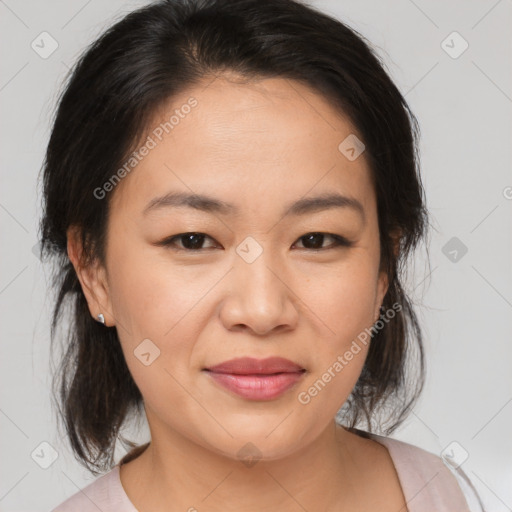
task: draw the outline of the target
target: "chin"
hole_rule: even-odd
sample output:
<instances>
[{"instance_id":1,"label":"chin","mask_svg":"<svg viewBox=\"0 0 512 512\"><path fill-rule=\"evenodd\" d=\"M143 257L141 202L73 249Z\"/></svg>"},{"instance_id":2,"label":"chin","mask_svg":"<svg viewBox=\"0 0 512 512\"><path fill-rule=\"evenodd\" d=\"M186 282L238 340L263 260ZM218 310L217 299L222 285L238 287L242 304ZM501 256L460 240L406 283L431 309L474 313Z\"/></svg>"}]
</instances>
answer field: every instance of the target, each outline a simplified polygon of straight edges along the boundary
<instances>
[{"instance_id":1,"label":"chin","mask_svg":"<svg viewBox=\"0 0 512 512\"><path fill-rule=\"evenodd\" d=\"M267 461L280 460L298 451L314 439L314 435L310 439L304 436L304 431L312 432L307 428L294 425L283 419L285 415L277 421L269 422L262 419L258 420L253 417L237 424L231 424L227 429L233 437L227 435L213 439L206 435L203 439L209 446L204 446L224 456L234 460L249 461L248 466L250 468L250 461L256 460Z\"/></svg>"}]
</instances>

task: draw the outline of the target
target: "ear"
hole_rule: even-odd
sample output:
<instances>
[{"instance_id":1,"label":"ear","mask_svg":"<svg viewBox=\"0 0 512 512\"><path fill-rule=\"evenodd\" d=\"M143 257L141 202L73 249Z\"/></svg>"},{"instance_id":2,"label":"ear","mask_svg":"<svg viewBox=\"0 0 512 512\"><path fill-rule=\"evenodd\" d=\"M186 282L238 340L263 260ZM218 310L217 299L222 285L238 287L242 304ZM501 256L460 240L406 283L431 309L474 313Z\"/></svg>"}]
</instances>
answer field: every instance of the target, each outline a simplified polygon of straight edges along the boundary
<instances>
[{"instance_id":1,"label":"ear","mask_svg":"<svg viewBox=\"0 0 512 512\"><path fill-rule=\"evenodd\" d=\"M374 316L375 320L373 321L376 322L380 315L380 309L381 305L389 287L389 277L386 271L381 268L379 272L376 297ZM398 228L391 231L391 238L393 245L393 251L396 259L399 255L400 243L402 232L403 231Z\"/></svg>"},{"instance_id":2,"label":"ear","mask_svg":"<svg viewBox=\"0 0 512 512\"><path fill-rule=\"evenodd\" d=\"M386 294L389 286L389 282L387 272L383 271L380 271L377 284L377 289L375 305L374 318L374 324L379 319L380 315L380 308L382 305L384 297Z\"/></svg>"},{"instance_id":3,"label":"ear","mask_svg":"<svg viewBox=\"0 0 512 512\"><path fill-rule=\"evenodd\" d=\"M67 231L67 250L68 256L74 267L83 292L86 298L91 315L95 320L100 313L104 315L106 327L115 325L115 320L112 313L112 309L106 270L104 266L97 260L92 263L85 264L83 257L83 249L80 234L80 230L75 226L71 226Z\"/></svg>"}]
</instances>

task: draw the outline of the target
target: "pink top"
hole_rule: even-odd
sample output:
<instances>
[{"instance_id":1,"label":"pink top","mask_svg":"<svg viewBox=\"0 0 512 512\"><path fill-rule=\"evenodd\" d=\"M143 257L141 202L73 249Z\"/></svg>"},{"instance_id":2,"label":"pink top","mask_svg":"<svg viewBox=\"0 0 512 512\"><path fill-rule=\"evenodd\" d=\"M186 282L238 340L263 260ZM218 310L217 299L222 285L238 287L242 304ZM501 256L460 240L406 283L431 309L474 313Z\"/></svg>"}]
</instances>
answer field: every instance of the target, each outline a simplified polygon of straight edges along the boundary
<instances>
[{"instance_id":1,"label":"pink top","mask_svg":"<svg viewBox=\"0 0 512 512\"><path fill-rule=\"evenodd\" d=\"M460 469L453 476L454 469L448 467L441 458L416 446L391 438L368 433L369 437L383 445L387 448L396 469L409 512L471 512L483 509L476 506L470 509L464 493L458 482L458 477L468 479ZM96 512L100 510L106 512L138 512L126 494L121 482L118 463L113 469L73 495L50 512ZM479 503L478 496L472 495L473 503ZM466 484L472 489L471 485L466 479Z\"/></svg>"}]
</instances>

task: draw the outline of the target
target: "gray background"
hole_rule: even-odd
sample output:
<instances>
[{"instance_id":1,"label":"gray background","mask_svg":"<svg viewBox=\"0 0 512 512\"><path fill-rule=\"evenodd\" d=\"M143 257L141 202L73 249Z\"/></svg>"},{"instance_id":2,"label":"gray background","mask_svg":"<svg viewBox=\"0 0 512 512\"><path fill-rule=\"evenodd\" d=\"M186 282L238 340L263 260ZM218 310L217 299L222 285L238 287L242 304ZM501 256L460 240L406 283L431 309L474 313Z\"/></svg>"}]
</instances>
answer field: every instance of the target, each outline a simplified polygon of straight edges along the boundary
<instances>
[{"instance_id":1,"label":"gray background","mask_svg":"<svg viewBox=\"0 0 512 512\"><path fill-rule=\"evenodd\" d=\"M510 0L437 2L398 0L384 2L323 0L311 3L345 21L375 44L389 71L419 119L422 132L421 150L423 179L434 226L429 247L431 267L425 266L426 250L419 250L409 282L424 327L428 364L427 386L420 402L395 437L439 454L456 440L455 456L469 455L461 466L472 480L490 511L512 511L512 374L511 370L512 340L512 239L511 109L512 105L510 32L512 7ZM64 76L83 48L122 15L148 2L62 0L30 1L0 0L0 29L2 48L0 88L1 130L1 179L0 202L1 252L0 297L2 342L0 421L0 511L47 511L95 479L75 462L65 440L59 438L50 402L49 319L52 298L48 293L48 276L34 252L40 211L37 179L49 134L51 114ZM45 30L59 43L55 52L44 60L30 45ZM48 454L50 449L41 442L48 442L59 454L49 469L43 469L31 456L32 452ZM138 439L145 440L148 432L143 428ZM466 40L469 48L458 56Z\"/></svg>"}]
</instances>

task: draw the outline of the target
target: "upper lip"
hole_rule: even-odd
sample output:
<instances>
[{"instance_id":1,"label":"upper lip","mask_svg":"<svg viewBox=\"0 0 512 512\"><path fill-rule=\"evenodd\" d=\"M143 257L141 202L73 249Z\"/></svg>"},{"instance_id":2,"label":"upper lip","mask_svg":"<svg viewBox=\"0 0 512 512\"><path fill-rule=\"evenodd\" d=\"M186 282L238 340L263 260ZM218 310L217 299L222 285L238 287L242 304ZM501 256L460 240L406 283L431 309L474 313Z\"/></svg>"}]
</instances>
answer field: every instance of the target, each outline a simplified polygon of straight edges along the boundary
<instances>
[{"instance_id":1,"label":"upper lip","mask_svg":"<svg viewBox=\"0 0 512 512\"><path fill-rule=\"evenodd\" d=\"M305 371L301 366L287 359L280 357L271 357L263 359L259 359L248 357L242 357L223 362L214 366L205 368L205 370L220 373L245 375L264 374L289 373L295 373Z\"/></svg>"}]
</instances>

